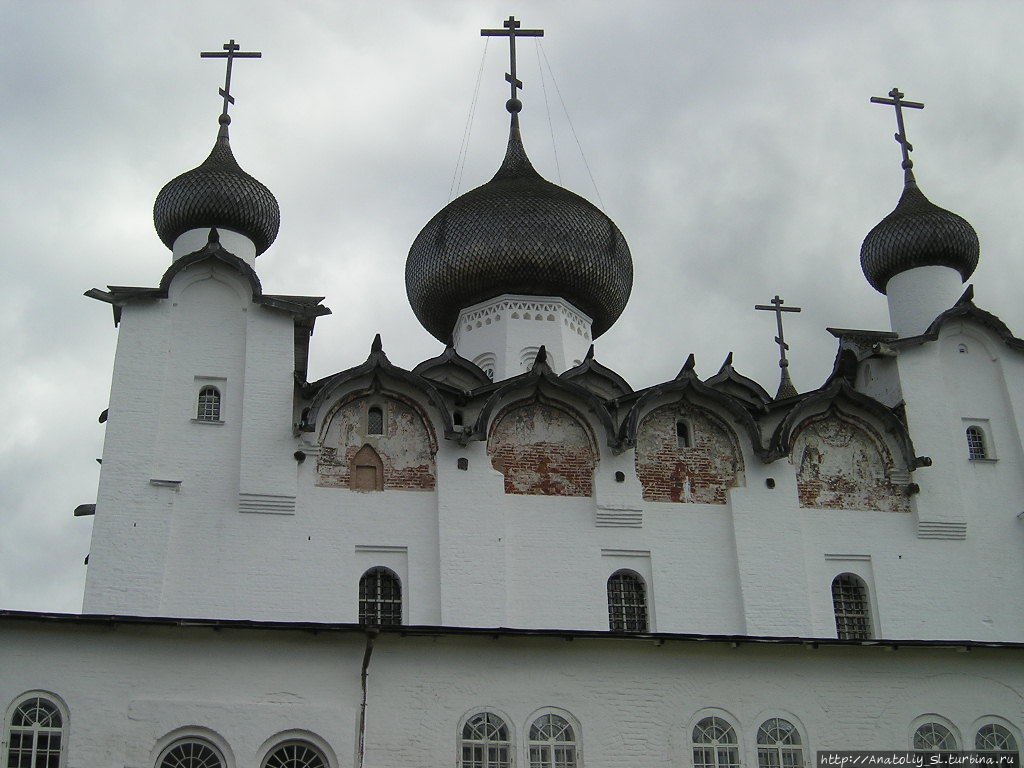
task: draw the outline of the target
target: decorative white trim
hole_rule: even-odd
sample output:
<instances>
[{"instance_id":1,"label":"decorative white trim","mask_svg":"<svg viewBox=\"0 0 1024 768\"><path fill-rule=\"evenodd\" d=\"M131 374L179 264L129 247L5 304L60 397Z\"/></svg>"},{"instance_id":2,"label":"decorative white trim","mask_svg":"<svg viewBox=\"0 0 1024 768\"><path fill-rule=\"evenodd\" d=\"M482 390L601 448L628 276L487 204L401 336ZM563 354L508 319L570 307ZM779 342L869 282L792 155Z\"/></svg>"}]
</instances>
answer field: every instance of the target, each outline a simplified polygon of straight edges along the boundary
<instances>
[{"instance_id":1,"label":"decorative white trim","mask_svg":"<svg viewBox=\"0 0 1024 768\"><path fill-rule=\"evenodd\" d=\"M650 558L651 554L649 550L615 549L603 549L601 551L601 556L620 557L633 557Z\"/></svg>"},{"instance_id":2,"label":"decorative white trim","mask_svg":"<svg viewBox=\"0 0 1024 768\"><path fill-rule=\"evenodd\" d=\"M560 318L564 324L584 329L583 333L589 338L589 331L593 320L565 301L558 299L540 299L536 297L506 295L465 308L460 314L456 332L456 337L465 332L471 332L477 328L506 320L528 322L557 322ZM536 317L539 312L541 317Z\"/></svg>"},{"instance_id":3,"label":"decorative white trim","mask_svg":"<svg viewBox=\"0 0 1024 768\"><path fill-rule=\"evenodd\" d=\"M934 521L918 520L917 533L918 538L931 539L944 539L959 540L966 539L967 527L966 521Z\"/></svg>"},{"instance_id":4,"label":"decorative white trim","mask_svg":"<svg viewBox=\"0 0 1024 768\"><path fill-rule=\"evenodd\" d=\"M614 505L598 504L595 509L595 527L620 527L643 528L643 510L638 508Z\"/></svg>"},{"instance_id":5,"label":"decorative white trim","mask_svg":"<svg viewBox=\"0 0 1024 768\"><path fill-rule=\"evenodd\" d=\"M239 492L239 513L248 513L290 515L295 514L296 506L296 496L263 494Z\"/></svg>"}]
</instances>

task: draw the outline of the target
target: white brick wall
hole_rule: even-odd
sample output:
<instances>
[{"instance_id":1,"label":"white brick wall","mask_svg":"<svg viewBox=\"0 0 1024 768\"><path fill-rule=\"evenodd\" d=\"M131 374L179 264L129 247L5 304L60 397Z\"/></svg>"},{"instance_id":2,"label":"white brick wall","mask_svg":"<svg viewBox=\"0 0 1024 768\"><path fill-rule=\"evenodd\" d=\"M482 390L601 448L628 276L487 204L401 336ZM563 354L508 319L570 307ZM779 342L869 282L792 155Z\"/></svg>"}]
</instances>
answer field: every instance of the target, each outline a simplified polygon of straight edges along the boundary
<instances>
[{"instance_id":1,"label":"white brick wall","mask_svg":"<svg viewBox=\"0 0 1024 768\"><path fill-rule=\"evenodd\" d=\"M582 766L692 767L690 735L698 718L711 714L727 717L738 731L742 766L755 766L756 728L770 716L791 719L801 730L809 762L818 749L908 749L914 720L932 713L946 719L968 740L989 715L1003 718L1019 738L1024 716L1024 668L1020 649L952 648L768 645L668 641L663 644L614 639L466 636L403 637L385 632L376 641L369 665L365 767L456 765L459 723L483 709L507 717L518 765L529 765L523 747L530 723L542 711L566 711L577 721ZM0 657L0 707L32 689L59 695L70 711L67 768L151 767L171 734L200 732L217 740L228 751L229 767L258 766L267 748L288 734L314 734L332 757L332 766L354 766L365 636L356 632L85 624L0 619L4 650Z\"/></svg>"}]
</instances>

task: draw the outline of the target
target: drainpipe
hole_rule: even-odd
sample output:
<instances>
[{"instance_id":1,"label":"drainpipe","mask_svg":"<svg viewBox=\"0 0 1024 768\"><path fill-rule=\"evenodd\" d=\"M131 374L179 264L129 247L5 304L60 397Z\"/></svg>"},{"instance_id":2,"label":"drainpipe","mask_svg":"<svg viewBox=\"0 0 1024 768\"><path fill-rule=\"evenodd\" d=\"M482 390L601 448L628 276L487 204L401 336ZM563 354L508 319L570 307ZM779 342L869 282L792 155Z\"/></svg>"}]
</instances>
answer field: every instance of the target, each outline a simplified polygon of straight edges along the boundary
<instances>
[{"instance_id":1,"label":"drainpipe","mask_svg":"<svg viewBox=\"0 0 1024 768\"><path fill-rule=\"evenodd\" d=\"M358 746L356 768L363 768L366 720L368 668L373 649L374 640L379 634L379 630L375 628L366 628L366 643L361 670L361 689L362 693L359 723Z\"/></svg>"}]
</instances>

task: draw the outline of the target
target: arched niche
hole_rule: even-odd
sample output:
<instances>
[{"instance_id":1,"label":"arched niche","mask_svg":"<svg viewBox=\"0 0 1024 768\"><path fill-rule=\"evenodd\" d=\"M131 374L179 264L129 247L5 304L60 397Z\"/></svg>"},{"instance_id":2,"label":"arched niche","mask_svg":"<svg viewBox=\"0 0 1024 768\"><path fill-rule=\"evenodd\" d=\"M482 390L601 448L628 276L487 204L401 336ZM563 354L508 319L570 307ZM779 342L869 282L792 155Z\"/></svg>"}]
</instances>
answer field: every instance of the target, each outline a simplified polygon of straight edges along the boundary
<instances>
[{"instance_id":1,"label":"arched niche","mask_svg":"<svg viewBox=\"0 0 1024 768\"><path fill-rule=\"evenodd\" d=\"M537 399L524 403L513 403L502 410L493 421L488 435L487 448L493 467L504 475L505 493L512 494L588 497L593 494L593 475L598 455L594 438L586 422L566 406Z\"/></svg>"},{"instance_id":2,"label":"arched niche","mask_svg":"<svg viewBox=\"0 0 1024 768\"><path fill-rule=\"evenodd\" d=\"M908 498L903 490L892 482L894 463L890 452L882 439L870 424L832 409L806 420L796 429L790 460L796 466L799 503L801 507L815 508L909 512Z\"/></svg>"},{"instance_id":3,"label":"arched niche","mask_svg":"<svg viewBox=\"0 0 1024 768\"><path fill-rule=\"evenodd\" d=\"M688 503L726 504L728 488L744 485L744 463L736 434L726 422L709 410L683 401L655 407L640 420L637 430L635 461L636 472L643 488L643 500Z\"/></svg>"},{"instance_id":4,"label":"arched niche","mask_svg":"<svg viewBox=\"0 0 1024 768\"><path fill-rule=\"evenodd\" d=\"M316 484L322 487L346 488L360 491L377 490L433 491L436 486L435 457L437 446L433 431L421 408L414 402L395 393L363 392L353 394L335 404L326 417L321 433Z\"/></svg>"}]
</instances>

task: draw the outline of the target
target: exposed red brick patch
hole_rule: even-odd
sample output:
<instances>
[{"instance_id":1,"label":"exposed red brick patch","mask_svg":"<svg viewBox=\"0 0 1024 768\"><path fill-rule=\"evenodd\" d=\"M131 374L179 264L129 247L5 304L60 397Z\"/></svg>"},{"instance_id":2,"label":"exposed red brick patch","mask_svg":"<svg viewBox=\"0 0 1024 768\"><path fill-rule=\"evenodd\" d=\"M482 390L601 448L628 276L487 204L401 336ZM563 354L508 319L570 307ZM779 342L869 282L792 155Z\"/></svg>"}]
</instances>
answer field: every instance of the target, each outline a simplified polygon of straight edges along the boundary
<instances>
[{"instance_id":1,"label":"exposed red brick patch","mask_svg":"<svg viewBox=\"0 0 1024 768\"><path fill-rule=\"evenodd\" d=\"M321 452L318 460L316 485L326 487L353 488L352 467L357 465L356 456L364 446L370 446L380 458L383 490L401 490L428 491L434 490L436 483L433 443L428 427L419 413L408 404L393 398L371 394L339 405L330 415L327 427L324 431ZM381 407L384 413L383 435L368 434L368 409L375 405ZM357 480L355 490L370 490L365 482Z\"/></svg>"},{"instance_id":2,"label":"exposed red brick patch","mask_svg":"<svg viewBox=\"0 0 1024 768\"><path fill-rule=\"evenodd\" d=\"M488 449L493 467L504 475L505 492L511 494L573 496L591 496L593 492L593 474L596 463L596 454L588 431L575 416L562 409L538 403L510 407L496 418L488 440Z\"/></svg>"},{"instance_id":3,"label":"exposed red brick patch","mask_svg":"<svg viewBox=\"0 0 1024 768\"><path fill-rule=\"evenodd\" d=\"M877 434L869 427L831 413L809 420L802 425L794 442L791 459L797 466L797 483L800 507L908 512L909 504L906 495L888 479L893 466L890 454Z\"/></svg>"},{"instance_id":4,"label":"exposed red brick patch","mask_svg":"<svg viewBox=\"0 0 1024 768\"><path fill-rule=\"evenodd\" d=\"M645 500L691 503L726 504L728 489L742 484L744 465L736 436L727 424L709 411L686 402L660 406L648 413L638 424L635 465ZM681 421L687 426L690 447L680 447L677 435L677 424Z\"/></svg>"}]
</instances>

